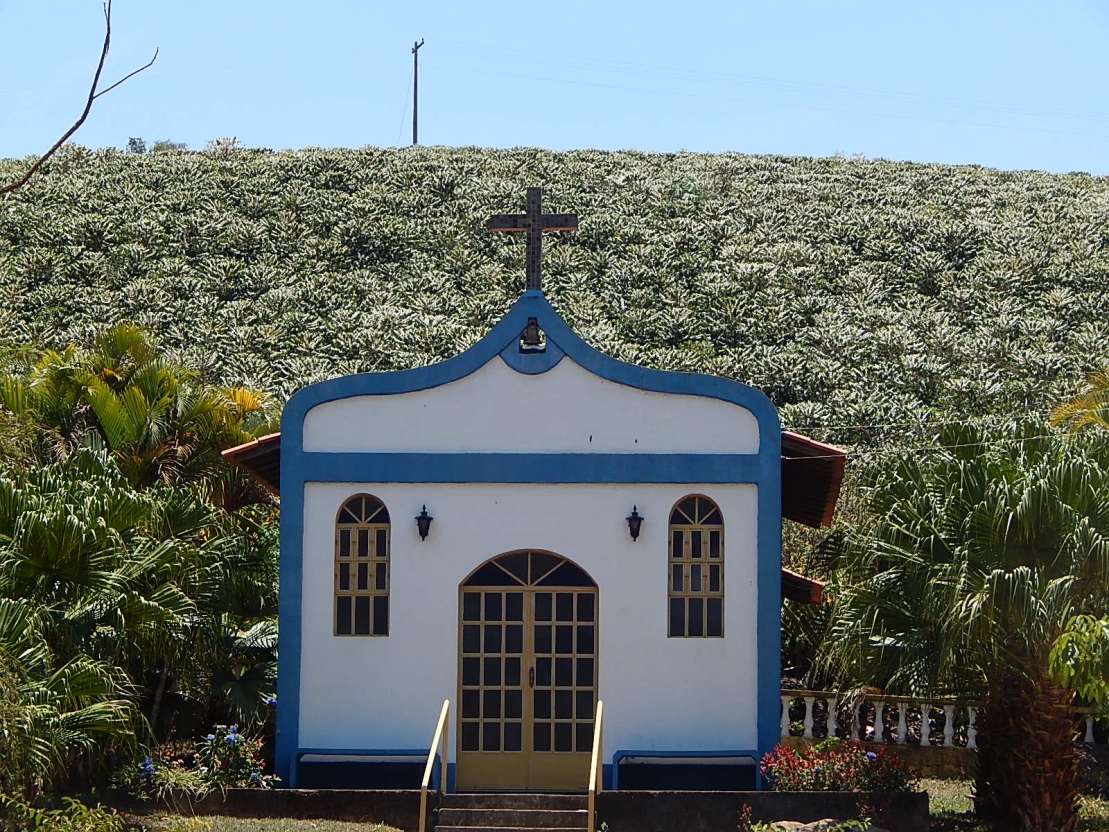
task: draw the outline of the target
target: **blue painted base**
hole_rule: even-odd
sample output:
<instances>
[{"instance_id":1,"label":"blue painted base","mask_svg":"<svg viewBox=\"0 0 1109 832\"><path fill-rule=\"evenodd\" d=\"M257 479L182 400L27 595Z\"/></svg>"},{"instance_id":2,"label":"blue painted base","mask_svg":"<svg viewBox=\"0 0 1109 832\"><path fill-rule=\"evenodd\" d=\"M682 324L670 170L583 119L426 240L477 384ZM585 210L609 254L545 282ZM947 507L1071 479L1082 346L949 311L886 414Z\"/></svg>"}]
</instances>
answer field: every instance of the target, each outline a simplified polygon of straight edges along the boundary
<instances>
[{"instance_id":1,"label":"blue painted base","mask_svg":"<svg viewBox=\"0 0 1109 832\"><path fill-rule=\"evenodd\" d=\"M702 764L661 763L648 765L622 765L618 773L619 791L655 791L754 791L756 787L756 767L753 760L749 763L733 765L729 764Z\"/></svg>"},{"instance_id":2,"label":"blue painted base","mask_svg":"<svg viewBox=\"0 0 1109 832\"><path fill-rule=\"evenodd\" d=\"M364 789L387 790L420 788L427 757L426 752L406 749L371 750L309 749L297 755L294 766L295 781L282 784L286 787L305 789ZM437 754L430 785L439 789L441 774L440 758ZM453 788L453 764L447 767L448 785Z\"/></svg>"},{"instance_id":3,"label":"blue painted base","mask_svg":"<svg viewBox=\"0 0 1109 832\"><path fill-rule=\"evenodd\" d=\"M717 751L701 752L618 751L614 755L614 764L611 788L618 790L686 791L752 791L760 788L755 754L743 751L721 752Z\"/></svg>"}]
</instances>

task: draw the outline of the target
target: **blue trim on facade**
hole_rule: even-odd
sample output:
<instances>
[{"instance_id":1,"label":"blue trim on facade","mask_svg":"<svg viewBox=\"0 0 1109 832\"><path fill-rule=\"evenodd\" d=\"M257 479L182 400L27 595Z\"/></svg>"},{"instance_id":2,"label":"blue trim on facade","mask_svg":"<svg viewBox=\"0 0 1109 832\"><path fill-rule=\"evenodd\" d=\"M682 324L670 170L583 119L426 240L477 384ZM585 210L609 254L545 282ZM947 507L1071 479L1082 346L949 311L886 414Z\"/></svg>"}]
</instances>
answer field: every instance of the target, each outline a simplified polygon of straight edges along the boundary
<instances>
[{"instance_id":1,"label":"blue trim on facade","mask_svg":"<svg viewBox=\"0 0 1109 832\"><path fill-rule=\"evenodd\" d=\"M511 343L501 351L500 356L510 367L518 372L531 375L544 373L551 369L559 363L565 354L556 344L548 343L545 349L521 349L517 343Z\"/></svg>"},{"instance_id":2,"label":"blue trim on facade","mask_svg":"<svg viewBox=\"0 0 1109 832\"><path fill-rule=\"evenodd\" d=\"M309 754L334 755L396 756L418 756L426 760L428 753L428 749L384 749L376 748L372 749L328 748L309 748L298 749L298 756Z\"/></svg>"},{"instance_id":3,"label":"blue trim on facade","mask_svg":"<svg viewBox=\"0 0 1109 832\"><path fill-rule=\"evenodd\" d=\"M757 743L756 764L778 741L780 732L781 630L781 528L782 518L781 495L781 430L775 430L772 434L762 433L760 447L760 460L767 468L758 490L757 629ZM761 789L765 787L760 770L756 765L756 788ZM770 464L768 452L773 454L774 462Z\"/></svg>"},{"instance_id":4,"label":"blue trim on facade","mask_svg":"<svg viewBox=\"0 0 1109 832\"><path fill-rule=\"evenodd\" d=\"M306 482L423 483L634 483L659 482L672 483L757 483L762 472L758 456L740 454L521 453L301 453L288 456L296 457ZM288 464L283 450L282 466Z\"/></svg>"},{"instance_id":5,"label":"blue trim on facade","mask_svg":"<svg viewBox=\"0 0 1109 832\"><path fill-rule=\"evenodd\" d=\"M735 381L713 376L656 370L623 363L593 349L574 333L538 290L528 290L480 342L447 361L413 370L345 376L304 387L291 397L283 412L281 430L281 544L279 614L280 634L275 770L286 786L295 787L295 761L299 753L299 724L304 486L306 482L499 482L758 483L758 633L758 749L756 759L772 748L778 737L780 662L780 425L775 407L761 391ZM760 441L757 454L327 454L303 452L303 422L314 406L348 397L397 394L432 388L463 379L500 355L516 371L532 374L546 372L564 356L601 378L641 390L715 398L751 410L759 425ZM545 352L519 352L519 336L532 316L546 335Z\"/></svg>"}]
</instances>

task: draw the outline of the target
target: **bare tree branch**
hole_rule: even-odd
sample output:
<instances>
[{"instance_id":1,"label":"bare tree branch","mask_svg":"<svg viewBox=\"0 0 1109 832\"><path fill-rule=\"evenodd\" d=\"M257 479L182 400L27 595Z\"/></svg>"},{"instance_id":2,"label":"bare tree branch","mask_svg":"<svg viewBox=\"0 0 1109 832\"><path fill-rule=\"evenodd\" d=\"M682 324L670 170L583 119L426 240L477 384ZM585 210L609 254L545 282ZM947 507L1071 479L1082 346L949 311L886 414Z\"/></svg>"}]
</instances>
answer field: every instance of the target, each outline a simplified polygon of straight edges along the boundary
<instances>
[{"instance_id":1,"label":"bare tree branch","mask_svg":"<svg viewBox=\"0 0 1109 832\"><path fill-rule=\"evenodd\" d=\"M96 99L119 86L129 79L153 65L158 55L158 49L147 64L133 71L103 90L98 90L99 81L109 52L111 35L111 0L104 3L105 33L101 54L95 72L84 109L76 121L25 173L19 180L0 188L0 197L25 185L35 173L82 125L88 116Z\"/></svg>"}]
</instances>

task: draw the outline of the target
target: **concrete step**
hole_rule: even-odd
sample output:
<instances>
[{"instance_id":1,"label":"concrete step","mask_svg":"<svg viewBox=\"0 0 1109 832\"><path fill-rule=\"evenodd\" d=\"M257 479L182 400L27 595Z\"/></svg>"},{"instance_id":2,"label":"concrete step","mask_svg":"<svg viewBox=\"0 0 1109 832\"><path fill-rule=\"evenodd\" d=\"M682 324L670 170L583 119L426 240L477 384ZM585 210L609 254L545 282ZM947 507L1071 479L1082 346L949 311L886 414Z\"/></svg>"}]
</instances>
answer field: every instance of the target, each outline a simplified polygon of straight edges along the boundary
<instances>
[{"instance_id":1,"label":"concrete step","mask_svg":"<svg viewBox=\"0 0 1109 832\"><path fill-rule=\"evenodd\" d=\"M586 809L556 809L474 808L443 808L439 809L437 823L439 827L525 828L583 829L587 826Z\"/></svg>"},{"instance_id":2,"label":"concrete step","mask_svg":"<svg viewBox=\"0 0 1109 832\"><path fill-rule=\"evenodd\" d=\"M522 827L461 827L435 826L436 832L566 832L565 828ZM585 832L585 828L583 825L577 832Z\"/></svg>"},{"instance_id":3,"label":"concrete step","mask_svg":"<svg viewBox=\"0 0 1109 832\"><path fill-rule=\"evenodd\" d=\"M443 795L441 809L507 809L530 810L584 810L587 806L587 796L582 794L534 793L456 793Z\"/></svg>"}]
</instances>

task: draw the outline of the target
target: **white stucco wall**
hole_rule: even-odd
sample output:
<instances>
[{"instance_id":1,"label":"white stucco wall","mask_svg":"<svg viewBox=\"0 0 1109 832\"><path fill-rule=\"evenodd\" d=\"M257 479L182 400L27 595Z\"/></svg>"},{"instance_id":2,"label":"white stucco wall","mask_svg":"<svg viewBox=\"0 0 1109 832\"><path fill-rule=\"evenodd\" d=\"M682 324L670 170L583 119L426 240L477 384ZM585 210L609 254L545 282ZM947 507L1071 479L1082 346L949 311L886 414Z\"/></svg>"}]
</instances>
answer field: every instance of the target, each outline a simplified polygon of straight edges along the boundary
<instances>
[{"instance_id":1,"label":"white stucco wall","mask_svg":"<svg viewBox=\"0 0 1109 832\"><path fill-rule=\"evenodd\" d=\"M703 397L643 391L599 378L565 357L553 369L538 375L518 374L497 357L476 372L456 382L421 391L396 395L351 397L312 407L304 421L304 451L426 452L459 451L476 452L603 452L758 453L759 443L758 423L751 411L728 402Z\"/></svg>"},{"instance_id":2,"label":"white stucco wall","mask_svg":"<svg viewBox=\"0 0 1109 832\"><path fill-rule=\"evenodd\" d=\"M300 719L300 746L333 749L425 749L443 698L457 702L458 586L475 567L500 553L523 548L546 549L570 558L590 573L599 586L599 696L605 703L605 757L618 750L715 750L756 748L756 485L672 485L332 484L310 483L305 486ZM674 502L690 493L704 493L720 504L725 520L725 638L667 638L667 519ZM384 637L333 637L334 517L345 498L364 491L384 500L393 519L390 636ZM639 541L631 541L624 518L635 503L646 519ZM428 539L420 541L413 518L424 503L435 519ZM451 757L458 746L452 723Z\"/></svg>"}]
</instances>

